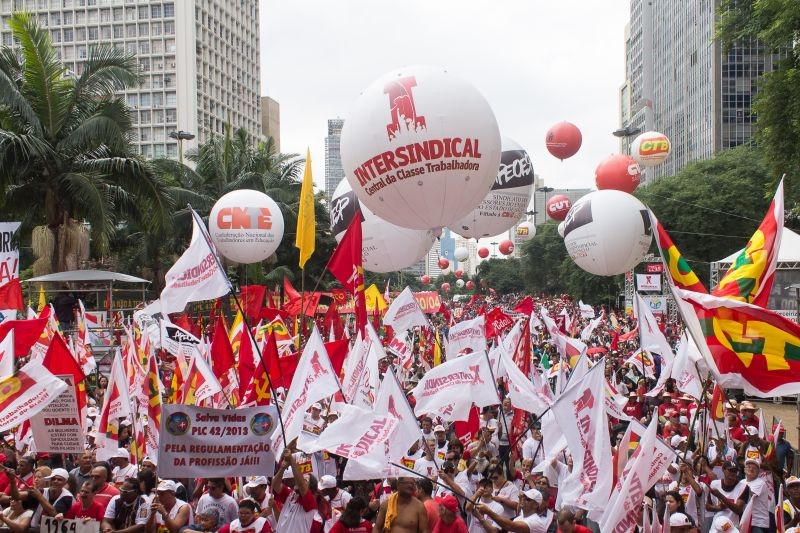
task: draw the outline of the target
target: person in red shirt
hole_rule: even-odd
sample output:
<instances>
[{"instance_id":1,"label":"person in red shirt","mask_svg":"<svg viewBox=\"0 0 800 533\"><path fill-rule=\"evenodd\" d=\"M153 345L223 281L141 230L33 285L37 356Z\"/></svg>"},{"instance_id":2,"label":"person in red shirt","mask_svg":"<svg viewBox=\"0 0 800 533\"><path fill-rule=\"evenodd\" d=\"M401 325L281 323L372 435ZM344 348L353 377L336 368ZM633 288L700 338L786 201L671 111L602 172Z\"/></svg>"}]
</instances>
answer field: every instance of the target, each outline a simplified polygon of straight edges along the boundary
<instances>
[{"instance_id":1,"label":"person in red shirt","mask_svg":"<svg viewBox=\"0 0 800 533\"><path fill-rule=\"evenodd\" d=\"M624 413L638 421L642 418L643 412L643 404L640 400L639 394L635 392L631 392L629 396L629 400L623 409Z\"/></svg>"},{"instance_id":2,"label":"person in red shirt","mask_svg":"<svg viewBox=\"0 0 800 533\"><path fill-rule=\"evenodd\" d=\"M576 523L576 519L574 513L570 510L564 509L558 512L557 519L558 528L557 533L591 533L590 529L582 525Z\"/></svg>"},{"instance_id":3,"label":"person in red shirt","mask_svg":"<svg viewBox=\"0 0 800 533\"><path fill-rule=\"evenodd\" d=\"M120 494L119 490L109 482L111 480L110 471L107 463L99 462L94 465L91 471L91 475L92 479L94 496L96 501L105 509L110 501L113 497Z\"/></svg>"},{"instance_id":4,"label":"person in red shirt","mask_svg":"<svg viewBox=\"0 0 800 533\"><path fill-rule=\"evenodd\" d=\"M435 499L439 506L439 518L431 533L468 533L468 528L459 513L459 508L457 499L452 494L444 497Z\"/></svg>"},{"instance_id":5,"label":"person in red shirt","mask_svg":"<svg viewBox=\"0 0 800 533\"><path fill-rule=\"evenodd\" d=\"M373 525L370 521L363 519L363 514L367 507L366 501L362 498L358 497L354 497L348 502L339 519L332 527L329 533L371 533L373 529Z\"/></svg>"},{"instance_id":6,"label":"person in red shirt","mask_svg":"<svg viewBox=\"0 0 800 533\"><path fill-rule=\"evenodd\" d=\"M238 508L238 518L230 523L223 526L219 529L218 533L272 533L273 531L268 520L259 515L260 509L257 503L250 499L245 499L240 502Z\"/></svg>"},{"instance_id":7,"label":"person in red shirt","mask_svg":"<svg viewBox=\"0 0 800 533\"><path fill-rule=\"evenodd\" d=\"M95 520L102 523L105 512L105 506L93 500L95 495L92 482L88 481L81 486L78 499L63 516L58 514L55 518L58 520L62 518L73 519L82 519L85 521Z\"/></svg>"}]
</instances>

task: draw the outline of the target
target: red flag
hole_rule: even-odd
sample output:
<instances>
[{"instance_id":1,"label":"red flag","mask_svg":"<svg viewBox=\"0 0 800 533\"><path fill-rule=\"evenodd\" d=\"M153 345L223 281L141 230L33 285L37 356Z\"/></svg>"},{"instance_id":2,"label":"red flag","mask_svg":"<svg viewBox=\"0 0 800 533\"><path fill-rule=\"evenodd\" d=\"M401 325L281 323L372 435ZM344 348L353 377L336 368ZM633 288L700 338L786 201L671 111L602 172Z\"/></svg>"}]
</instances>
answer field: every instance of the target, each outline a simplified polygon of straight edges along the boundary
<instances>
[{"instance_id":1,"label":"red flag","mask_svg":"<svg viewBox=\"0 0 800 533\"><path fill-rule=\"evenodd\" d=\"M526 320L523 324L520 338L512 357L514 362L526 377L530 375L532 358L532 349L530 333L530 323Z\"/></svg>"},{"instance_id":2,"label":"red flag","mask_svg":"<svg viewBox=\"0 0 800 533\"><path fill-rule=\"evenodd\" d=\"M534 309L532 297L528 295L520 302L514 307L513 312L518 313L524 314L530 316L533 312Z\"/></svg>"},{"instance_id":3,"label":"red flag","mask_svg":"<svg viewBox=\"0 0 800 533\"><path fill-rule=\"evenodd\" d=\"M225 391L226 396L231 397L230 393L235 385L235 379L232 375L231 370L235 368L235 361L233 352L223 320L218 320L215 328L212 342L210 347L212 366L212 370Z\"/></svg>"},{"instance_id":4,"label":"red flag","mask_svg":"<svg viewBox=\"0 0 800 533\"><path fill-rule=\"evenodd\" d=\"M192 325L188 318L188 315L185 313L174 314L174 319L172 322L176 325L188 332L192 332Z\"/></svg>"},{"instance_id":5,"label":"red flag","mask_svg":"<svg viewBox=\"0 0 800 533\"><path fill-rule=\"evenodd\" d=\"M299 298L301 296L292 285L286 276L284 276L284 281L283 281L285 297L289 301Z\"/></svg>"},{"instance_id":6,"label":"red flag","mask_svg":"<svg viewBox=\"0 0 800 533\"><path fill-rule=\"evenodd\" d=\"M444 302L442 301L439 308L438 312L442 313L447 323L449 323L451 319L451 314L449 310L447 308Z\"/></svg>"},{"instance_id":7,"label":"red flag","mask_svg":"<svg viewBox=\"0 0 800 533\"><path fill-rule=\"evenodd\" d=\"M480 411L477 406L473 405L469 413L468 421L456 421L454 425L454 429L456 436L465 447L469 445L477 435L480 429Z\"/></svg>"},{"instance_id":8,"label":"red flag","mask_svg":"<svg viewBox=\"0 0 800 533\"><path fill-rule=\"evenodd\" d=\"M332 299L324 318L324 323L326 331L329 332L332 330L336 339L341 339L343 336L343 332L344 326L338 311L338 307L336 301Z\"/></svg>"},{"instance_id":9,"label":"red flag","mask_svg":"<svg viewBox=\"0 0 800 533\"><path fill-rule=\"evenodd\" d=\"M253 380L256 370L256 353L253 341L247 331L243 331L239 351L239 356L237 369L238 373L239 395L240 403L244 401L245 395Z\"/></svg>"},{"instance_id":10,"label":"red flag","mask_svg":"<svg viewBox=\"0 0 800 533\"><path fill-rule=\"evenodd\" d=\"M25 307L19 278L15 278L0 286L0 309L14 309L24 311Z\"/></svg>"},{"instance_id":11,"label":"red flag","mask_svg":"<svg viewBox=\"0 0 800 533\"><path fill-rule=\"evenodd\" d=\"M277 345L273 331L268 335L266 344L262 349L262 363L256 362L254 372L253 378L244 395L241 404L262 406L270 404L271 395L270 390L270 380L266 369L278 359L278 352Z\"/></svg>"},{"instance_id":12,"label":"red flag","mask_svg":"<svg viewBox=\"0 0 800 533\"><path fill-rule=\"evenodd\" d=\"M619 344L619 335L618 331L614 330L612 340L609 347L611 351L614 351L618 350Z\"/></svg>"},{"instance_id":13,"label":"red flag","mask_svg":"<svg viewBox=\"0 0 800 533\"><path fill-rule=\"evenodd\" d=\"M287 390L296 372L300 354L294 353L289 355L277 358L278 365L273 364L273 361L268 360L269 375L275 387L283 386ZM324 343L333 369L338 376L341 372L342 366L349 349L349 341L345 339Z\"/></svg>"},{"instance_id":14,"label":"red flag","mask_svg":"<svg viewBox=\"0 0 800 533\"><path fill-rule=\"evenodd\" d=\"M266 286L260 285L251 285L249 286L241 286L240 293L241 303L244 310L245 314L253 323L257 322L259 315L264 303L266 292Z\"/></svg>"},{"instance_id":15,"label":"red flag","mask_svg":"<svg viewBox=\"0 0 800 533\"><path fill-rule=\"evenodd\" d=\"M514 322L513 319L504 313L500 307L495 307L485 316L485 334L487 339L500 336L504 331L512 326Z\"/></svg>"},{"instance_id":16,"label":"red flag","mask_svg":"<svg viewBox=\"0 0 800 533\"><path fill-rule=\"evenodd\" d=\"M328 265L330 272L337 278L344 288L354 296L355 300L356 326L363 336L367 320L367 316L364 289L364 281L362 263L362 239L361 216L355 216L350 224L338 246L334 251Z\"/></svg>"},{"instance_id":17,"label":"red flag","mask_svg":"<svg viewBox=\"0 0 800 533\"><path fill-rule=\"evenodd\" d=\"M14 351L16 357L26 357L31 348L39 339L48 321L47 316L42 318L26 320L10 320L0 324L0 340L4 339L6 335L10 330L14 329Z\"/></svg>"},{"instance_id":18,"label":"red flag","mask_svg":"<svg viewBox=\"0 0 800 533\"><path fill-rule=\"evenodd\" d=\"M78 362L69 349L64 339L60 333L56 332L51 340L47 353L42 361L42 365L55 376L64 375L69 375L73 377L78 406L78 411L80 414L86 404L85 380L85 376Z\"/></svg>"}]
</instances>

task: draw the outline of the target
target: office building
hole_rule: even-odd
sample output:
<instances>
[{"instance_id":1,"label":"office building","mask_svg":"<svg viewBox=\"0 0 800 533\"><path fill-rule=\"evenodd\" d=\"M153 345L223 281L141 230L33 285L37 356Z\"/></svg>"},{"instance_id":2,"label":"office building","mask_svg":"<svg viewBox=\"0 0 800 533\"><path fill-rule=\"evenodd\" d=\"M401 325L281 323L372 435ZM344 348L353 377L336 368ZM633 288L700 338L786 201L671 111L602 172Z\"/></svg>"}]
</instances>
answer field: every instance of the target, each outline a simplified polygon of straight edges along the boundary
<instances>
[{"instance_id":1,"label":"office building","mask_svg":"<svg viewBox=\"0 0 800 533\"><path fill-rule=\"evenodd\" d=\"M267 96L261 97L261 133L264 138L272 137L274 141L274 146L276 153L280 153L280 106L277 101Z\"/></svg>"},{"instance_id":2,"label":"office building","mask_svg":"<svg viewBox=\"0 0 800 533\"><path fill-rule=\"evenodd\" d=\"M760 75L773 69L778 56L768 53L756 40L742 40L726 52L714 38L718 0L700 2L631 0L630 21L625 30L626 50L626 78L620 90L620 121L621 149L628 152L628 143L640 132L654 130L663 133L671 140L672 152L665 163L648 170L642 179L645 183L658 177L675 174L690 162L709 158L720 151L750 142L754 128L755 116L752 111L752 102L757 93L757 80Z\"/></svg>"},{"instance_id":3,"label":"office building","mask_svg":"<svg viewBox=\"0 0 800 533\"><path fill-rule=\"evenodd\" d=\"M345 178L345 175L341 160L340 143L342 127L344 123L343 119L337 118L328 120L328 133L325 139L325 191L328 198L331 198L337 186L341 180Z\"/></svg>"},{"instance_id":4,"label":"office building","mask_svg":"<svg viewBox=\"0 0 800 533\"><path fill-rule=\"evenodd\" d=\"M40 26L48 28L57 51L69 72L80 76L92 45L111 44L117 49L136 56L142 76L140 87L118 93L129 103L135 128L135 143L140 152L147 157L178 157L178 142L184 142L184 150L206 141L214 134L222 134L225 122L230 122L234 128L244 127L256 137L261 131L258 0L52 0L0 0L0 35L3 45L14 44L7 18L15 11L27 11L37 17ZM194 139L179 141L169 136L176 131L191 133Z\"/></svg>"}]
</instances>

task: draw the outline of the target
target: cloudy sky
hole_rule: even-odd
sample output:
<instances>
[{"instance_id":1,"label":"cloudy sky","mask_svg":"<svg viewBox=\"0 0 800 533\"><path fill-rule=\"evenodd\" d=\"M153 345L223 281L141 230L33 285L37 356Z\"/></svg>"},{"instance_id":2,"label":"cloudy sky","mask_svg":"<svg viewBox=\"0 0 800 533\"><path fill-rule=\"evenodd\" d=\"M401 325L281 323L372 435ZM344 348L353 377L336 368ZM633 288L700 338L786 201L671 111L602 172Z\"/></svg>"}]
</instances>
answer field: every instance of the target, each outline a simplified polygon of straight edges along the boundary
<instances>
[{"instance_id":1,"label":"cloudy sky","mask_svg":"<svg viewBox=\"0 0 800 533\"><path fill-rule=\"evenodd\" d=\"M279 101L281 109L281 151L303 153L310 146L316 185L324 187L324 143L328 118L345 117L361 91L379 76L404 65L426 64L444 67L477 87L492 106L502 134L515 140L528 150L536 171L549 186L573 188L593 186L595 167L600 160L619 149L617 139L610 134L619 124L618 90L624 78L624 27L628 19L628 0L491 0L261 0L261 92ZM561 163L547 152L543 138L550 126L564 119L575 123L583 132L583 146L577 155Z\"/></svg>"}]
</instances>

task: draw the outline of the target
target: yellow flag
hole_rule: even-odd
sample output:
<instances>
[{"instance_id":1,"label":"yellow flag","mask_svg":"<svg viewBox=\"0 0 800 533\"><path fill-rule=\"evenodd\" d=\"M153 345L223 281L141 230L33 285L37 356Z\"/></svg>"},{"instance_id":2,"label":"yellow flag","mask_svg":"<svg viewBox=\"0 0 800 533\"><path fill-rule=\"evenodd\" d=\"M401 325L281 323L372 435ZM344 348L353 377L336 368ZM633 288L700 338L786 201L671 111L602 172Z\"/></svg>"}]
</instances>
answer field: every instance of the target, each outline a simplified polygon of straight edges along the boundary
<instances>
[{"instance_id":1,"label":"yellow flag","mask_svg":"<svg viewBox=\"0 0 800 533\"><path fill-rule=\"evenodd\" d=\"M433 355L433 368L441 364L441 355L442 357L441 348L438 328L435 335L435 341Z\"/></svg>"},{"instance_id":2,"label":"yellow flag","mask_svg":"<svg viewBox=\"0 0 800 533\"><path fill-rule=\"evenodd\" d=\"M44 285L40 285L38 296L38 307L37 312L41 313L42 311L47 305L45 293L43 286Z\"/></svg>"},{"instance_id":3,"label":"yellow flag","mask_svg":"<svg viewBox=\"0 0 800 533\"><path fill-rule=\"evenodd\" d=\"M304 268L305 264L315 250L315 224L314 201L312 170L310 152L310 148L307 152L306 164L301 189L296 232L296 241L295 246L300 249L299 262L299 268Z\"/></svg>"},{"instance_id":4,"label":"yellow flag","mask_svg":"<svg viewBox=\"0 0 800 533\"><path fill-rule=\"evenodd\" d=\"M382 312L388 307L380 291L374 283L365 290L365 299L368 310L374 312L376 305L378 310Z\"/></svg>"}]
</instances>

